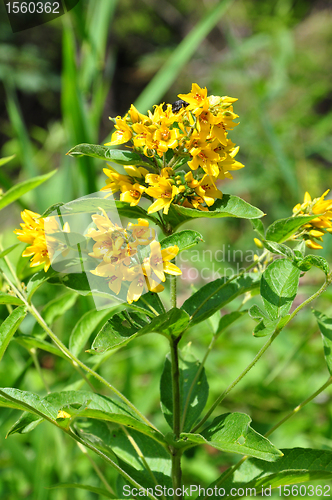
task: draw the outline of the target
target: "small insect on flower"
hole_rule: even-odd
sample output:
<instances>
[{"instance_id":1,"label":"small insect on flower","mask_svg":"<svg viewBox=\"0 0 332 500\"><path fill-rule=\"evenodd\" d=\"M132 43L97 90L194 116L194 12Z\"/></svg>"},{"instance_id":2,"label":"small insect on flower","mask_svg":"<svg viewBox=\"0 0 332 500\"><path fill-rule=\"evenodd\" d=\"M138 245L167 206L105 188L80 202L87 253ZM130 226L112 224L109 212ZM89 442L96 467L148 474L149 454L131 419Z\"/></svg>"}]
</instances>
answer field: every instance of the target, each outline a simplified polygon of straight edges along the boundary
<instances>
[{"instance_id":1,"label":"small insect on flower","mask_svg":"<svg viewBox=\"0 0 332 500\"><path fill-rule=\"evenodd\" d=\"M172 109L173 113L176 113L180 111L182 109L180 108L186 107L190 104L189 103L181 99L172 103Z\"/></svg>"}]
</instances>

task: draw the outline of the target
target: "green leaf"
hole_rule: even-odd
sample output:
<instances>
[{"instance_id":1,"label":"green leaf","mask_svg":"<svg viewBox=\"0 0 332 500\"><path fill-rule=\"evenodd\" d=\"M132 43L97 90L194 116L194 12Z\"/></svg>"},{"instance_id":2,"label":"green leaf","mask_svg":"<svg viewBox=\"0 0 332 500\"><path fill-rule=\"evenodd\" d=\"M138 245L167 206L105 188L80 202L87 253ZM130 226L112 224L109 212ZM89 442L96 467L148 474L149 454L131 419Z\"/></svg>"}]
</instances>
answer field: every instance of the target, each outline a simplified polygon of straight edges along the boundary
<instances>
[{"instance_id":1,"label":"green leaf","mask_svg":"<svg viewBox=\"0 0 332 500\"><path fill-rule=\"evenodd\" d=\"M80 489L84 490L89 491L96 494L96 495L100 495L109 498L114 499L118 498L116 496L112 494L108 491L104 489L88 485L85 485L77 483L59 483L49 487L45 488L49 490L56 489L65 489L69 488Z\"/></svg>"},{"instance_id":2,"label":"green leaf","mask_svg":"<svg viewBox=\"0 0 332 500\"><path fill-rule=\"evenodd\" d=\"M173 204L170 208L169 215L164 217L174 228L179 226L187 221L198 218L213 218L232 217L248 219L255 219L263 216L264 214L262 211L246 202L237 196L224 194L221 200L216 200L212 207L209 208L209 211L202 211L195 209L188 208L178 205Z\"/></svg>"},{"instance_id":3,"label":"green leaf","mask_svg":"<svg viewBox=\"0 0 332 500\"><path fill-rule=\"evenodd\" d=\"M0 167L1 167L13 159L16 155L14 153L14 155L2 158L0 158Z\"/></svg>"},{"instance_id":4,"label":"green leaf","mask_svg":"<svg viewBox=\"0 0 332 500\"><path fill-rule=\"evenodd\" d=\"M61 216L85 213L99 213L101 208L107 212L110 211L121 216L131 218L144 218L152 221L157 225L159 222L154 215L149 215L146 210L138 206L130 207L130 203L118 201L101 197L96 196L92 197L84 197L61 205ZM42 216L50 215L50 208Z\"/></svg>"},{"instance_id":5,"label":"green leaf","mask_svg":"<svg viewBox=\"0 0 332 500\"><path fill-rule=\"evenodd\" d=\"M199 417L206 404L209 388L204 368L202 369L199 361L189 353L184 351L179 351L179 363L180 379L179 383L180 389L180 405L182 420L182 424L183 430L188 433ZM165 359L165 364L160 383L161 403L161 407L165 418L170 427L173 428L173 397L171 360L169 354ZM199 375L192 388L192 384L197 376L199 370ZM183 422L184 410L185 412L185 417Z\"/></svg>"},{"instance_id":6,"label":"green leaf","mask_svg":"<svg viewBox=\"0 0 332 500\"><path fill-rule=\"evenodd\" d=\"M265 237L265 229L263 223L260 219L252 219L251 222L255 231L257 232L260 237L264 239Z\"/></svg>"},{"instance_id":7,"label":"green leaf","mask_svg":"<svg viewBox=\"0 0 332 500\"><path fill-rule=\"evenodd\" d=\"M322 336L323 342L325 359L330 373L332 376L332 319L324 314L318 311L313 311L317 321Z\"/></svg>"},{"instance_id":8,"label":"green leaf","mask_svg":"<svg viewBox=\"0 0 332 500\"><path fill-rule=\"evenodd\" d=\"M11 314L4 320L0 327L0 362L6 349L10 341L13 336L26 315L26 311L25 306L20 306L13 310Z\"/></svg>"},{"instance_id":9,"label":"green leaf","mask_svg":"<svg viewBox=\"0 0 332 500\"><path fill-rule=\"evenodd\" d=\"M187 250L191 248L200 242L204 242L203 236L199 232L191 230L183 230L185 231L180 231L173 234L163 239L160 243L162 249L164 249L174 245L177 245L179 248L179 253L182 251Z\"/></svg>"},{"instance_id":10,"label":"green leaf","mask_svg":"<svg viewBox=\"0 0 332 500\"><path fill-rule=\"evenodd\" d=\"M144 487L154 488L156 483L154 483L151 477L150 472L146 470L145 465L124 431L120 428L106 426L104 422L93 421L85 422L78 421L75 425L76 432L86 441L90 442L95 446L107 454L116 455L120 467L124 470L135 480ZM143 455L148 466L157 480L157 484L164 486L171 487L171 458L169 454L163 446L148 436L137 432L133 429L127 429L131 439L139 449ZM122 495L118 498L123 498Z\"/></svg>"},{"instance_id":11,"label":"green leaf","mask_svg":"<svg viewBox=\"0 0 332 500\"><path fill-rule=\"evenodd\" d=\"M147 319L134 312L130 312L125 310L115 315L110 319L107 322L102 328L96 337L89 352L102 353L108 350L120 347L125 345L136 337L138 332L145 326L148 324Z\"/></svg>"},{"instance_id":12,"label":"green leaf","mask_svg":"<svg viewBox=\"0 0 332 500\"><path fill-rule=\"evenodd\" d=\"M158 333L165 335L169 337L171 336L176 337L183 333L187 326L189 322L189 315L184 311L177 308L173 308L168 311L152 319L150 323L144 327L138 332L139 336L144 334L153 332Z\"/></svg>"},{"instance_id":13,"label":"green leaf","mask_svg":"<svg viewBox=\"0 0 332 500\"><path fill-rule=\"evenodd\" d=\"M116 306L110 309L106 309L99 311L92 310L87 312L79 319L71 333L69 341L69 350L77 357L80 353L84 347L93 331L98 328L100 329L102 324L103 324L111 317L117 313L122 306Z\"/></svg>"},{"instance_id":14,"label":"green leaf","mask_svg":"<svg viewBox=\"0 0 332 500\"><path fill-rule=\"evenodd\" d=\"M210 426L205 429L201 434L181 434L181 438L188 444L208 444L220 450L258 458L271 462L277 460L282 456L282 452L275 447L268 439L258 433L250 426L251 418L245 414L236 412L224 414L215 418Z\"/></svg>"},{"instance_id":15,"label":"green leaf","mask_svg":"<svg viewBox=\"0 0 332 500\"><path fill-rule=\"evenodd\" d=\"M216 280L207 284L185 301L181 308L187 312L191 318L190 324L195 324L203 321L230 302L238 296L259 287L259 282L256 277L246 276L231 280L225 277Z\"/></svg>"},{"instance_id":16,"label":"green leaf","mask_svg":"<svg viewBox=\"0 0 332 500\"><path fill-rule=\"evenodd\" d=\"M116 423L133 428L159 442L164 443L163 435L139 420L133 413L131 409L124 404L116 400L90 392L84 391L65 391L48 394L44 399L39 397L27 392L25 397L28 403L30 394L33 402L36 396L38 404L38 410L44 404L46 408L52 408L52 419L55 420L59 411L63 409L70 414L72 419L80 417L85 418L93 418ZM32 419L26 412L14 425L10 430L8 435L18 432L22 433L27 432L44 420L37 415L34 425ZM3 391L9 392L11 389L0 389ZM35 403L29 403L35 408ZM0 406L3 404L0 399Z\"/></svg>"},{"instance_id":17,"label":"green leaf","mask_svg":"<svg viewBox=\"0 0 332 500\"><path fill-rule=\"evenodd\" d=\"M37 337L25 334L23 335L19 335L15 336L14 341L26 348L28 350L32 349L30 348L40 349L51 354L61 357L68 360L68 357L59 349L55 346L45 340Z\"/></svg>"},{"instance_id":18,"label":"green leaf","mask_svg":"<svg viewBox=\"0 0 332 500\"><path fill-rule=\"evenodd\" d=\"M0 210L4 208L10 204L18 199L26 193L34 189L38 186L46 181L50 178L55 174L56 170L55 170L47 174L29 179L25 181L14 186L7 191L0 200Z\"/></svg>"},{"instance_id":19,"label":"green leaf","mask_svg":"<svg viewBox=\"0 0 332 500\"><path fill-rule=\"evenodd\" d=\"M6 256L7 255L18 246L19 246L19 244L15 244L11 246L6 249L5 249L1 252L0 253L0 259Z\"/></svg>"},{"instance_id":20,"label":"green leaf","mask_svg":"<svg viewBox=\"0 0 332 500\"><path fill-rule=\"evenodd\" d=\"M29 301L30 301L33 295L42 284L47 281L55 275L56 275L56 272L51 268L50 267L46 274L43 269L42 270L33 275L30 279L27 285L27 297Z\"/></svg>"},{"instance_id":21,"label":"green leaf","mask_svg":"<svg viewBox=\"0 0 332 500\"><path fill-rule=\"evenodd\" d=\"M0 292L0 304L1 304L21 305L25 303L20 299L14 296L4 292Z\"/></svg>"},{"instance_id":22,"label":"green leaf","mask_svg":"<svg viewBox=\"0 0 332 500\"><path fill-rule=\"evenodd\" d=\"M307 255L305 258L297 262L296 265L300 270L305 272L311 269L311 267L315 267L320 269L327 275L329 274L330 270L328 262L322 257L314 255Z\"/></svg>"},{"instance_id":23,"label":"green leaf","mask_svg":"<svg viewBox=\"0 0 332 500\"><path fill-rule=\"evenodd\" d=\"M273 320L267 319L262 319L253 330L253 335L256 337L262 337L267 336L273 333L275 330L279 323L279 318Z\"/></svg>"},{"instance_id":24,"label":"green leaf","mask_svg":"<svg viewBox=\"0 0 332 500\"><path fill-rule=\"evenodd\" d=\"M309 222L317 216L313 215L314 216L301 216L291 217L283 219L278 220L273 223L267 228L266 235L266 240L268 240L280 243L284 242L286 240L297 231L300 227Z\"/></svg>"},{"instance_id":25,"label":"green leaf","mask_svg":"<svg viewBox=\"0 0 332 500\"><path fill-rule=\"evenodd\" d=\"M67 292L62 295L57 297L51 301L43 308L42 313L44 319L49 326L59 317L64 316L65 312L72 308L76 301L78 297L78 295L71 292Z\"/></svg>"},{"instance_id":26,"label":"green leaf","mask_svg":"<svg viewBox=\"0 0 332 500\"><path fill-rule=\"evenodd\" d=\"M233 323L243 316L245 314L249 311L246 310L242 310L244 311L234 311L230 313L223 315L221 318L217 329L215 335L218 336L224 331Z\"/></svg>"},{"instance_id":27,"label":"green leaf","mask_svg":"<svg viewBox=\"0 0 332 500\"><path fill-rule=\"evenodd\" d=\"M98 290L98 287L94 287L94 278L92 274L90 285L86 273L72 273L70 274L63 274L50 277L49 282L55 284L61 284L83 296L95 296L114 300L124 307L137 311L141 311L150 316L154 316L164 312L158 294L149 292L141 296L139 300L130 304L120 301L118 297L110 292L106 282L105 283L105 291Z\"/></svg>"},{"instance_id":28,"label":"green leaf","mask_svg":"<svg viewBox=\"0 0 332 500\"><path fill-rule=\"evenodd\" d=\"M46 398L42 398L39 396L31 392L23 391L13 388L0 388L0 406L9 407L21 410L27 410L40 418L41 414L46 417L52 420L56 419L58 413L56 409ZM5 398L8 396L8 399Z\"/></svg>"},{"instance_id":29,"label":"green leaf","mask_svg":"<svg viewBox=\"0 0 332 500\"><path fill-rule=\"evenodd\" d=\"M111 149L105 146L90 144L80 144L70 149L71 150L66 154L73 157L79 157L86 156L93 157L99 159L113 162L118 164L125 165L142 165L146 163L142 159L139 154L132 151L125 150Z\"/></svg>"},{"instance_id":30,"label":"green leaf","mask_svg":"<svg viewBox=\"0 0 332 500\"><path fill-rule=\"evenodd\" d=\"M278 259L271 263L264 272L262 276L260 289L265 308L269 316L273 320L285 316L289 311L297 292L300 273L300 271L291 261L284 259Z\"/></svg>"},{"instance_id":31,"label":"green leaf","mask_svg":"<svg viewBox=\"0 0 332 500\"><path fill-rule=\"evenodd\" d=\"M229 496L231 489L234 488L233 492L243 487L248 488L256 488L257 494L262 491L262 488L269 488L274 489L280 486L289 485L322 479L328 480L332 478L332 452L324 450L295 448L291 449L281 449L284 456L275 462L267 462L257 459L251 458L245 461L231 476L226 478L222 483L224 497ZM229 475L227 470L214 482L208 486L210 488L222 481L224 476ZM244 498L237 495L232 496L233 499ZM214 495L210 497L215 500L220 497Z\"/></svg>"},{"instance_id":32,"label":"green leaf","mask_svg":"<svg viewBox=\"0 0 332 500\"><path fill-rule=\"evenodd\" d=\"M274 242L263 240L262 242L265 248L271 252L272 253L288 257L292 260L294 260L295 256L295 255L292 249L285 245Z\"/></svg>"},{"instance_id":33,"label":"green leaf","mask_svg":"<svg viewBox=\"0 0 332 500\"><path fill-rule=\"evenodd\" d=\"M271 320L266 312L261 310L257 305L253 305L249 310L249 314L251 318L255 319L258 323L252 332L255 337L261 337L269 335L274 332L276 328L279 323L279 318Z\"/></svg>"}]
</instances>

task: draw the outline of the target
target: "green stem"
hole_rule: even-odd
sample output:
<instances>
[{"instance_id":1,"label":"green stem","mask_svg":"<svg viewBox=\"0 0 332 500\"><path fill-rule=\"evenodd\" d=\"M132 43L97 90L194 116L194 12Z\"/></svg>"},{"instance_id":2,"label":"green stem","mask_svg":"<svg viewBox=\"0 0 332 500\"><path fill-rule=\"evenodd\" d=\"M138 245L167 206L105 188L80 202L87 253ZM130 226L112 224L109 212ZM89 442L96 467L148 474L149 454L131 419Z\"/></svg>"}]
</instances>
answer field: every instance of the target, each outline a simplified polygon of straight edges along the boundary
<instances>
[{"instance_id":1,"label":"green stem","mask_svg":"<svg viewBox=\"0 0 332 500\"><path fill-rule=\"evenodd\" d=\"M194 388L199 378L204 367L206 361L215 343L216 339L216 335L213 335L213 336L207 350L203 359L198 369L190 387L188 393L186 400L182 417L181 422L181 431L182 433L184 427L186 415L188 410L191 397Z\"/></svg>"},{"instance_id":2,"label":"green stem","mask_svg":"<svg viewBox=\"0 0 332 500\"><path fill-rule=\"evenodd\" d=\"M170 275L170 283L171 301L171 306L172 308L176 308L177 306L177 276L173 275ZM175 260L174 258L172 262L175 264Z\"/></svg>"},{"instance_id":3,"label":"green stem","mask_svg":"<svg viewBox=\"0 0 332 500\"><path fill-rule=\"evenodd\" d=\"M330 376L326 383L321 386L321 387L305 400L290 412L267 432L263 436L268 437L278 428L285 422L301 410L305 406L314 399L322 392L331 385L332 381L332 376ZM222 476L216 484L217 488L221 484L237 470L242 464L244 462L250 457L245 456L238 462L234 466L230 467L226 474Z\"/></svg>"},{"instance_id":4,"label":"green stem","mask_svg":"<svg viewBox=\"0 0 332 500\"><path fill-rule=\"evenodd\" d=\"M77 444L79 448L82 452L88 459L90 463L94 469L96 473L107 490L113 495L115 495L115 493L107 481L105 477L100 469L94 460L90 456L85 447L81 443L77 442Z\"/></svg>"},{"instance_id":5,"label":"green stem","mask_svg":"<svg viewBox=\"0 0 332 500\"><path fill-rule=\"evenodd\" d=\"M246 273L260 262L268 255L269 251L265 250L262 255L261 255L257 261L255 261L242 271L239 273L233 276L227 280L216 290L204 299L195 310L196 311L192 314L191 319L195 317L195 316L208 301L214 295L225 287L229 285L229 283L245 274Z\"/></svg>"},{"instance_id":6,"label":"green stem","mask_svg":"<svg viewBox=\"0 0 332 500\"><path fill-rule=\"evenodd\" d=\"M49 417L27 403L18 400L13 397L8 395L0 389L0 395L6 399L13 402L17 403L22 407L26 408L30 413L36 414L48 421L67 434L76 441L85 447L88 448L103 458L107 462L131 484L139 489L145 489L130 476L122 469L117 464L101 451L82 439L70 429L64 428L58 425L56 421ZM151 494L147 489L145 494L152 500L157 500L155 496Z\"/></svg>"},{"instance_id":7,"label":"green stem","mask_svg":"<svg viewBox=\"0 0 332 500\"><path fill-rule=\"evenodd\" d=\"M172 389L173 405L173 428L174 440L178 440L180 436L181 426L180 384L180 372L179 368L178 345L180 339L171 338L170 342L171 358ZM174 499L182 498L182 492L179 494L176 493L177 489L181 487L181 450L171 446L172 462L172 480L174 491Z\"/></svg>"},{"instance_id":8,"label":"green stem","mask_svg":"<svg viewBox=\"0 0 332 500\"><path fill-rule=\"evenodd\" d=\"M56 346L63 352L70 361L73 367L81 373L80 368L91 375L97 380L103 384L117 396L139 416L147 425L155 430L157 430L155 426L119 391L96 372L87 366L76 357L69 350L61 341L49 327L36 309L33 304L30 304L24 295L17 290L8 277L4 274L5 278L17 295L25 304L29 312L36 320L53 341ZM85 380L91 385L90 381L84 376Z\"/></svg>"},{"instance_id":9,"label":"green stem","mask_svg":"<svg viewBox=\"0 0 332 500\"><path fill-rule=\"evenodd\" d=\"M229 393L242 379L252 368L262 356L275 339L286 325L293 319L296 314L308 304L321 295L326 289L330 284L332 280L332 272L327 278L325 282L319 290L297 307L289 317L287 321L281 328L277 326L273 333L254 358L253 360L243 371L225 390L217 399L213 404L206 414L197 425L193 428L191 432L194 433L203 425L215 409L223 400Z\"/></svg>"},{"instance_id":10,"label":"green stem","mask_svg":"<svg viewBox=\"0 0 332 500\"><path fill-rule=\"evenodd\" d=\"M315 392L290 412L282 419L269 430L264 436L267 437L269 436L286 421L297 413L306 405L314 399L322 392L328 387L331 385L332 381L332 377L331 375L325 384L324 384Z\"/></svg>"}]
</instances>

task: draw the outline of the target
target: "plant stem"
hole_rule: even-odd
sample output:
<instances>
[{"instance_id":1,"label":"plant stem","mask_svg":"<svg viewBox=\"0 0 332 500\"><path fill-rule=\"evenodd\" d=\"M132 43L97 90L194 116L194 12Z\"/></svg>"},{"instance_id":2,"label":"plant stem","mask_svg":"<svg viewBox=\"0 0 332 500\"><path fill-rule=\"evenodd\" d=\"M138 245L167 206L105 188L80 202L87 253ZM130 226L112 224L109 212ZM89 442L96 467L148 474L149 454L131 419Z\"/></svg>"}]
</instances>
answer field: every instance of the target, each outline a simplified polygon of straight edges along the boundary
<instances>
[{"instance_id":1,"label":"plant stem","mask_svg":"<svg viewBox=\"0 0 332 500\"><path fill-rule=\"evenodd\" d=\"M321 386L321 387L305 400L290 412L282 419L269 430L264 436L267 437L269 436L286 421L298 412L306 405L314 399L322 392L328 387L331 385L332 381L332 376L330 376L326 383Z\"/></svg>"},{"instance_id":2,"label":"plant stem","mask_svg":"<svg viewBox=\"0 0 332 500\"><path fill-rule=\"evenodd\" d=\"M178 350L179 336L177 339L171 338L170 342L171 358L172 391L173 401L173 428L174 440L178 440L180 436L181 416L180 391L180 376ZM174 498L177 499L182 498L182 494L176 494L177 488L181 488L181 450L171 446L172 462L172 480L174 491Z\"/></svg>"},{"instance_id":3,"label":"plant stem","mask_svg":"<svg viewBox=\"0 0 332 500\"><path fill-rule=\"evenodd\" d=\"M171 302L171 306L172 308L176 308L177 306L177 276L173 275L170 275L170 282ZM175 258L171 261L175 264L176 263L176 259Z\"/></svg>"},{"instance_id":4,"label":"plant stem","mask_svg":"<svg viewBox=\"0 0 332 500\"><path fill-rule=\"evenodd\" d=\"M119 391L108 382L100 375L82 362L75 356L70 351L61 341L50 328L34 306L35 305L29 303L24 294L18 291L16 287L11 282L9 278L3 273L7 281L17 295L25 304L29 312L36 320L53 341L56 346L63 352L70 361L73 367L80 372L80 373L89 384L91 384L86 377L81 371L81 369L88 373L111 390L116 395L140 417L147 425L155 430L157 430L155 426ZM95 390L92 385L93 390Z\"/></svg>"},{"instance_id":5,"label":"plant stem","mask_svg":"<svg viewBox=\"0 0 332 500\"><path fill-rule=\"evenodd\" d=\"M207 350L203 359L198 369L189 389L188 393L184 407L184 409L181 421L181 433L183 430L185 422L185 418L188 410L191 396L193 390L197 382L204 367L206 361L215 343L217 337L218 336L214 335L213 336Z\"/></svg>"},{"instance_id":6,"label":"plant stem","mask_svg":"<svg viewBox=\"0 0 332 500\"><path fill-rule=\"evenodd\" d=\"M30 405L24 401L20 401L13 397L7 394L0 389L0 395L6 399L14 402L19 403L20 407L24 407L31 413L36 414L48 421L64 432L76 441L85 447L93 451L100 456L107 462L120 474L129 482L134 486L140 489L146 489L138 483L126 472L116 463L110 458L100 450L88 442L85 441L69 428L65 428L58 425L56 421ZM147 490L146 491L146 495L153 500L157 500L156 497Z\"/></svg>"},{"instance_id":7,"label":"plant stem","mask_svg":"<svg viewBox=\"0 0 332 500\"><path fill-rule=\"evenodd\" d=\"M254 358L253 360L243 371L225 390L217 399L210 408L206 414L197 425L193 428L191 432L194 433L203 425L215 409L223 400L229 393L242 379L252 368L265 352L282 330L294 317L300 310L310 303L315 299L322 294L331 283L332 279L332 273L327 277L325 282L320 289L298 306L289 317L286 323L281 327L277 327L273 333Z\"/></svg>"},{"instance_id":8,"label":"plant stem","mask_svg":"<svg viewBox=\"0 0 332 500\"><path fill-rule=\"evenodd\" d=\"M113 495L115 495L115 493L107 481L105 477L100 469L96 463L90 456L85 447L81 443L77 442L77 444L79 448L82 452L88 459L90 463L94 469L96 473L104 485L107 490Z\"/></svg>"},{"instance_id":9,"label":"plant stem","mask_svg":"<svg viewBox=\"0 0 332 500\"><path fill-rule=\"evenodd\" d=\"M278 428L286 421L297 413L305 406L314 399L322 392L331 385L332 381L332 376L330 376L326 383L321 386L321 387L305 400L291 411L268 431L263 436L268 437ZM250 457L245 456L233 466L229 468L226 474L220 478L220 480L215 484L218 486L224 482L229 477Z\"/></svg>"}]
</instances>

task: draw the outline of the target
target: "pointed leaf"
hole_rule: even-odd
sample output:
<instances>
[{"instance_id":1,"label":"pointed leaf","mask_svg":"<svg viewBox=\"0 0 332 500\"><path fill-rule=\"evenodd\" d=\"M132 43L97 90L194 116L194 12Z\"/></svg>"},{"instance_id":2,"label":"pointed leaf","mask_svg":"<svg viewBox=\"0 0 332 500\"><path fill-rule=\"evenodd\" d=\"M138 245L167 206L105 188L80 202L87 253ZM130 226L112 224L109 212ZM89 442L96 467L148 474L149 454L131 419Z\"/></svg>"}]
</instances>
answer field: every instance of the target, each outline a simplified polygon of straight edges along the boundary
<instances>
[{"instance_id":1,"label":"pointed leaf","mask_svg":"<svg viewBox=\"0 0 332 500\"><path fill-rule=\"evenodd\" d=\"M20 306L13 310L13 311L5 320L0 327L0 362L8 345L11 339L15 333L17 329L25 317L26 315L26 311L25 306Z\"/></svg>"},{"instance_id":2,"label":"pointed leaf","mask_svg":"<svg viewBox=\"0 0 332 500\"><path fill-rule=\"evenodd\" d=\"M102 353L110 349L117 348L125 345L136 337L139 330L148 324L147 319L143 319L143 317L133 312L123 311L118 314L116 314L110 319L107 322L102 328L96 337L89 352Z\"/></svg>"},{"instance_id":3,"label":"pointed leaf","mask_svg":"<svg viewBox=\"0 0 332 500\"><path fill-rule=\"evenodd\" d=\"M285 241L299 229L300 227L309 222L318 216L314 215L312 216L299 216L282 219L276 221L267 228L266 235L266 240L275 241L273 242L281 243Z\"/></svg>"},{"instance_id":4,"label":"pointed leaf","mask_svg":"<svg viewBox=\"0 0 332 500\"><path fill-rule=\"evenodd\" d=\"M262 217L264 215L262 211L246 202L237 196L224 194L221 200L216 200L212 207L209 208L209 211L202 211L195 209L188 208L178 205L173 204L170 208L169 215L164 218L172 224L173 228L177 227L187 221L198 218L213 218L232 217L248 219L254 219Z\"/></svg>"},{"instance_id":5,"label":"pointed leaf","mask_svg":"<svg viewBox=\"0 0 332 500\"><path fill-rule=\"evenodd\" d=\"M76 324L70 336L69 343L69 350L77 357L80 353L84 347L94 330L101 327L101 323L105 323L108 319L118 312L122 306L116 306L110 309L106 309L99 311L92 310L85 313L79 320Z\"/></svg>"},{"instance_id":6,"label":"pointed leaf","mask_svg":"<svg viewBox=\"0 0 332 500\"><path fill-rule=\"evenodd\" d=\"M265 237L265 229L263 223L261 219L252 219L251 222L253 226L255 231L257 232L260 237L264 239Z\"/></svg>"},{"instance_id":7,"label":"pointed leaf","mask_svg":"<svg viewBox=\"0 0 332 500\"><path fill-rule=\"evenodd\" d=\"M61 357L68 360L68 357L59 349L55 346L49 342L40 338L24 334L25 335L19 335L15 336L14 341L26 348L28 350L32 349L30 348L40 349L51 354Z\"/></svg>"},{"instance_id":8,"label":"pointed leaf","mask_svg":"<svg viewBox=\"0 0 332 500\"><path fill-rule=\"evenodd\" d=\"M25 303L20 299L17 297L4 292L0 292L0 304L1 304L21 305Z\"/></svg>"},{"instance_id":9,"label":"pointed leaf","mask_svg":"<svg viewBox=\"0 0 332 500\"><path fill-rule=\"evenodd\" d=\"M0 406L8 407L17 409L22 410L26 410L35 414L37 418L43 416L52 420L56 420L58 413L56 409L46 398L42 398L34 393L13 388L0 388Z\"/></svg>"},{"instance_id":10,"label":"pointed leaf","mask_svg":"<svg viewBox=\"0 0 332 500\"><path fill-rule=\"evenodd\" d=\"M125 150L111 149L110 147L98 145L83 143L85 144L80 144L72 148L67 154L68 155L74 157L78 157L87 156L92 157L103 160L112 162L123 165L143 165L147 163L142 160L139 154L132 151Z\"/></svg>"},{"instance_id":11,"label":"pointed leaf","mask_svg":"<svg viewBox=\"0 0 332 500\"><path fill-rule=\"evenodd\" d=\"M295 255L292 249L285 245L274 242L263 240L262 242L265 248L271 252L272 253L285 256L291 259L292 260L294 260Z\"/></svg>"},{"instance_id":12,"label":"pointed leaf","mask_svg":"<svg viewBox=\"0 0 332 500\"><path fill-rule=\"evenodd\" d=\"M313 311L318 323L319 328L322 336L323 342L325 359L327 364L328 370L332 376L332 319L324 314L318 311Z\"/></svg>"},{"instance_id":13,"label":"pointed leaf","mask_svg":"<svg viewBox=\"0 0 332 500\"><path fill-rule=\"evenodd\" d=\"M77 483L59 483L49 487L45 488L50 490L55 489L65 489L69 488L86 490L96 494L96 495L100 495L105 497L107 498L116 499L117 497L108 491L104 489L88 485L85 485Z\"/></svg>"},{"instance_id":14,"label":"pointed leaf","mask_svg":"<svg viewBox=\"0 0 332 500\"><path fill-rule=\"evenodd\" d=\"M256 277L246 276L231 280L224 277L207 284L185 301L181 308L187 312L191 318L190 324L195 324L205 320L228 303L238 296L259 287L259 282Z\"/></svg>"},{"instance_id":15,"label":"pointed leaf","mask_svg":"<svg viewBox=\"0 0 332 500\"><path fill-rule=\"evenodd\" d=\"M179 355L180 385L180 405L182 418L185 410L185 420L182 422L183 430L189 432L192 427L199 417L205 406L208 396L208 392L209 388L204 369L201 369L201 365L197 359L189 353L182 351ZM165 359L165 364L160 384L161 402L161 407L165 418L170 427L173 428L173 398L171 362L169 354ZM200 371L199 375L193 387L192 385L197 375L198 371Z\"/></svg>"},{"instance_id":16,"label":"pointed leaf","mask_svg":"<svg viewBox=\"0 0 332 500\"><path fill-rule=\"evenodd\" d=\"M280 458L282 454L268 439L258 433L250 427L251 418L247 415L242 413L227 413L215 418L210 426L205 429L201 434L181 434L181 438L189 444L208 444L220 450L254 457L271 462Z\"/></svg>"},{"instance_id":17,"label":"pointed leaf","mask_svg":"<svg viewBox=\"0 0 332 500\"><path fill-rule=\"evenodd\" d=\"M224 331L232 324L239 319L245 314L249 311L246 310L242 310L244 311L234 311L230 313L223 315L221 318L216 332L215 335L218 336Z\"/></svg>"},{"instance_id":18,"label":"pointed leaf","mask_svg":"<svg viewBox=\"0 0 332 500\"><path fill-rule=\"evenodd\" d=\"M18 199L26 193L34 189L41 184L46 181L50 178L55 174L56 170L55 170L47 174L29 179L18 184L9 189L3 196L0 200L0 210L4 208L10 204Z\"/></svg>"},{"instance_id":19,"label":"pointed leaf","mask_svg":"<svg viewBox=\"0 0 332 500\"><path fill-rule=\"evenodd\" d=\"M13 159L16 155L11 155L11 156L0 158L0 167L1 167Z\"/></svg>"},{"instance_id":20,"label":"pointed leaf","mask_svg":"<svg viewBox=\"0 0 332 500\"><path fill-rule=\"evenodd\" d=\"M292 449L282 449L283 456L275 462L268 462L253 458L245 461L232 475L227 477L222 483L224 497L231 496L235 499L244 498L242 496L230 494L232 488L235 488L234 492L240 488L256 488L257 494L261 492L263 488L269 488L274 489L280 486L289 485L322 479L329 480L332 478L332 451L297 448ZM214 482L207 487L213 488L215 484L219 484L223 480L223 476L229 475L227 470ZM314 496L314 486L312 491L308 490L309 496ZM209 498L217 500L219 496L214 495Z\"/></svg>"},{"instance_id":21,"label":"pointed leaf","mask_svg":"<svg viewBox=\"0 0 332 500\"><path fill-rule=\"evenodd\" d=\"M63 409L73 418L83 417L84 418L93 418L110 422L114 422L137 430L164 444L164 439L162 434L156 431L138 419L130 408L121 402L91 392L83 391L65 391L48 394L44 399L31 393L25 393L25 401L29 402L33 408L40 409L44 405L46 409L50 409L47 414L51 419L56 420L59 411ZM18 432L23 433L33 429L43 420L39 414L32 418L28 413L24 413L9 431L8 435ZM0 389L7 393L11 389ZM0 399L0 407L3 403Z\"/></svg>"},{"instance_id":22,"label":"pointed leaf","mask_svg":"<svg viewBox=\"0 0 332 500\"><path fill-rule=\"evenodd\" d=\"M312 266L316 267L320 269L327 275L329 274L330 270L328 262L322 257L314 255L308 255L303 259L301 260L296 263L297 266L300 270L305 272L311 269Z\"/></svg>"},{"instance_id":23,"label":"pointed leaf","mask_svg":"<svg viewBox=\"0 0 332 500\"><path fill-rule=\"evenodd\" d=\"M297 292L300 273L300 271L291 261L284 259L278 259L271 263L264 272L261 279L261 294L264 304L266 310L272 320L280 318L288 313L291 307Z\"/></svg>"},{"instance_id":24,"label":"pointed leaf","mask_svg":"<svg viewBox=\"0 0 332 500\"><path fill-rule=\"evenodd\" d=\"M117 457L120 467L124 470L136 481L144 487L154 488L156 484L151 478L151 474L146 468L144 463L133 446L134 442L136 447L138 447L150 469L155 477L158 484L164 486L171 487L171 459L170 455L163 446L148 436L137 432L133 429L128 429L129 439L122 428L119 428L106 426L104 422L92 421L85 422L77 421L75 425L76 432L86 441L90 442L105 453ZM122 494L119 498L123 498Z\"/></svg>"},{"instance_id":25,"label":"pointed leaf","mask_svg":"<svg viewBox=\"0 0 332 500\"><path fill-rule=\"evenodd\" d=\"M192 247L201 242L204 242L203 236L199 232L191 230L183 230L185 231L180 231L173 234L163 239L160 243L162 249L164 249L174 245L177 245L179 248L179 253Z\"/></svg>"},{"instance_id":26,"label":"pointed leaf","mask_svg":"<svg viewBox=\"0 0 332 500\"><path fill-rule=\"evenodd\" d=\"M11 246L6 249L5 249L1 252L0 253L0 259L6 256L7 255L18 246L19 246L19 244L15 244Z\"/></svg>"}]
</instances>

